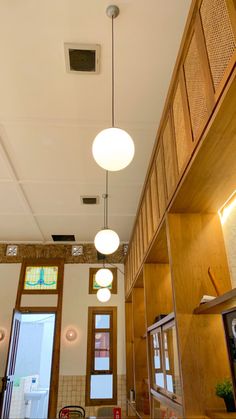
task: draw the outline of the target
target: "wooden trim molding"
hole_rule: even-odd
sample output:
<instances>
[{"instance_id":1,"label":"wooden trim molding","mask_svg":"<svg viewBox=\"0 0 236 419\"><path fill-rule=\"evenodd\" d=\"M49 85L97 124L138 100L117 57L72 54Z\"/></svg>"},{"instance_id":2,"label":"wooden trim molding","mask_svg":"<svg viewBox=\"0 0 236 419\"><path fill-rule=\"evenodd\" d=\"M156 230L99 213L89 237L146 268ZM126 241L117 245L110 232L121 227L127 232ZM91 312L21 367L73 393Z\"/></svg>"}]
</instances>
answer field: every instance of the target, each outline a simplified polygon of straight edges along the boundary
<instances>
[{"instance_id":1,"label":"wooden trim molding","mask_svg":"<svg viewBox=\"0 0 236 419\"><path fill-rule=\"evenodd\" d=\"M88 327L87 350L87 357L86 380L86 398L85 402L86 406L117 405L117 307L113 306L109 306L105 307L88 307ZM109 314L111 319L110 329L105 329L110 331L110 369L108 373L113 375L113 395L112 399L90 399L90 379L92 372L93 368L94 350L93 339L95 339L95 328L94 319L96 314ZM97 371L94 373L99 374ZM101 371L101 374L105 373Z\"/></svg>"},{"instance_id":2,"label":"wooden trim molding","mask_svg":"<svg viewBox=\"0 0 236 419\"><path fill-rule=\"evenodd\" d=\"M50 390L49 401L48 418L55 418L57 411L57 403L59 380L60 351L60 338L61 332L62 310L63 290L64 268L64 260L59 258L55 259L39 258L37 259L25 259L22 264L16 300L15 308L23 313L39 313L50 312L55 313L56 317L55 322L55 327L54 342L52 364ZM57 266L58 268L57 290L53 291L53 293L58 295L57 303L57 307L37 307L21 306L21 296L29 293L29 291L24 290L24 282L25 270L27 266ZM48 295L53 294L48 290L33 290L30 294L32 295L41 294Z\"/></svg>"}]
</instances>

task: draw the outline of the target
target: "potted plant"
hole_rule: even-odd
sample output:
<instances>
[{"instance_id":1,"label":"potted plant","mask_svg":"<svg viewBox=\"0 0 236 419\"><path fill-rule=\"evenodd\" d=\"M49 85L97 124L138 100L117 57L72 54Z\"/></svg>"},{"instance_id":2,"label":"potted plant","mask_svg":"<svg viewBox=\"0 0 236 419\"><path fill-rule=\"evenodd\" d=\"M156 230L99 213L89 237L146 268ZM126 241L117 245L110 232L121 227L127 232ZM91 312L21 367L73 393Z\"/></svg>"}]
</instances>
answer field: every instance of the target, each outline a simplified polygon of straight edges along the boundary
<instances>
[{"instance_id":1,"label":"potted plant","mask_svg":"<svg viewBox=\"0 0 236 419\"><path fill-rule=\"evenodd\" d=\"M216 384L216 395L219 397L223 398L224 400L227 412L234 412L236 411L235 407L235 403L233 393L232 382L229 380L231 379L226 379Z\"/></svg>"}]
</instances>

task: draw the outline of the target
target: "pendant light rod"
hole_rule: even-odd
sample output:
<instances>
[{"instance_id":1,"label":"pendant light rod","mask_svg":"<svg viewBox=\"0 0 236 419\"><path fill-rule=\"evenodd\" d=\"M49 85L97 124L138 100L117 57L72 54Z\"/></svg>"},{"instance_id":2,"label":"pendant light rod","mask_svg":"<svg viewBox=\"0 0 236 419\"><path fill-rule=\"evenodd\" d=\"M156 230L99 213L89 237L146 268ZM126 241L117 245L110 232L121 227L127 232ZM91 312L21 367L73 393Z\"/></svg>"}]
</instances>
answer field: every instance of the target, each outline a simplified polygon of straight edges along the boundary
<instances>
[{"instance_id":1,"label":"pendant light rod","mask_svg":"<svg viewBox=\"0 0 236 419\"><path fill-rule=\"evenodd\" d=\"M106 171L106 175L105 190L105 194L103 194L104 204L104 229L108 229L108 171Z\"/></svg>"},{"instance_id":2,"label":"pendant light rod","mask_svg":"<svg viewBox=\"0 0 236 419\"><path fill-rule=\"evenodd\" d=\"M114 128L114 122L115 116L114 118L115 113L114 106L114 96L115 92L114 81L114 18L112 15L112 52L112 84L111 88L112 86L112 128Z\"/></svg>"},{"instance_id":3,"label":"pendant light rod","mask_svg":"<svg viewBox=\"0 0 236 419\"><path fill-rule=\"evenodd\" d=\"M111 45L112 65L112 78L111 82L112 94L111 100L112 98L112 113L111 117L112 123L112 128L114 128L115 119L114 115L115 115L114 107L115 97L114 99L115 94L114 77L114 20L119 14L119 8L113 4L106 9L106 15L112 19L111 26L112 24L111 35Z\"/></svg>"}]
</instances>

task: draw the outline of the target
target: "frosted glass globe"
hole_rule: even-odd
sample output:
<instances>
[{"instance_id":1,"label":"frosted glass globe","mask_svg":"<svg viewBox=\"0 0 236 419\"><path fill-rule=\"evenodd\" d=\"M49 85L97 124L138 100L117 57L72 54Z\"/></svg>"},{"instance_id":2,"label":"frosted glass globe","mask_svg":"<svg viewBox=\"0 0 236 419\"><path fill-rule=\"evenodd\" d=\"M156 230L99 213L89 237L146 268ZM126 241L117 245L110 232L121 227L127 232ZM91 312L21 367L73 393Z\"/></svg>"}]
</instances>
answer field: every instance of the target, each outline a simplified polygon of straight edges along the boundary
<instances>
[{"instance_id":1,"label":"frosted glass globe","mask_svg":"<svg viewBox=\"0 0 236 419\"><path fill-rule=\"evenodd\" d=\"M110 300L111 294L110 290L107 288L102 288L97 291L97 299L101 302L106 302Z\"/></svg>"},{"instance_id":2,"label":"frosted glass globe","mask_svg":"<svg viewBox=\"0 0 236 419\"><path fill-rule=\"evenodd\" d=\"M135 149L133 141L130 135L125 131L119 128L109 128L101 131L95 138L93 143L92 150L93 156L98 165L104 169L110 171L118 171L124 168L129 165L132 160L134 156Z\"/></svg>"},{"instance_id":3,"label":"frosted glass globe","mask_svg":"<svg viewBox=\"0 0 236 419\"><path fill-rule=\"evenodd\" d=\"M118 234L114 231L110 229L104 229L99 231L96 235L94 240L95 248L101 253L106 255L114 253L118 248L119 246L120 240Z\"/></svg>"},{"instance_id":4,"label":"frosted glass globe","mask_svg":"<svg viewBox=\"0 0 236 419\"><path fill-rule=\"evenodd\" d=\"M75 329L68 329L66 333L66 338L68 341L72 341L76 340L77 336L77 333Z\"/></svg>"},{"instance_id":5,"label":"frosted glass globe","mask_svg":"<svg viewBox=\"0 0 236 419\"><path fill-rule=\"evenodd\" d=\"M103 269L100 269L96 272L95 279L98 285L102 287L106 287L110 285L112 283L113 279L113 275L111 271L112 270L110 270L106 268L101 268Z\"/></svg>"}]
</instances>

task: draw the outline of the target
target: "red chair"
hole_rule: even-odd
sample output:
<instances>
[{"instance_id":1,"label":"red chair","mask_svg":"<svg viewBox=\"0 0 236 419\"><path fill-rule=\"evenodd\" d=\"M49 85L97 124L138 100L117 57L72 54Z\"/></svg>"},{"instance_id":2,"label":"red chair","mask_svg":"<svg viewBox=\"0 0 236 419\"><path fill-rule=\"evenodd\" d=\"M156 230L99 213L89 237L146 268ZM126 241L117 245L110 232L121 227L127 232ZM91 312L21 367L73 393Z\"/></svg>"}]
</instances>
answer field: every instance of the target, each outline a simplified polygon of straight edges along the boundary
<instances>
[{"instance_id":1,"label":"red chair","mask_svg":"<svg viewBox=\"0 0 236 419\"><path fill-rule=\"evenodd\" d=\"M68 406L64 406L59 412L59 418L62 419L69 419L81 417L85 417L85 411L83 407L75 405L70 405Z\"/></svg>"}]
</instances>

